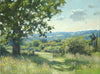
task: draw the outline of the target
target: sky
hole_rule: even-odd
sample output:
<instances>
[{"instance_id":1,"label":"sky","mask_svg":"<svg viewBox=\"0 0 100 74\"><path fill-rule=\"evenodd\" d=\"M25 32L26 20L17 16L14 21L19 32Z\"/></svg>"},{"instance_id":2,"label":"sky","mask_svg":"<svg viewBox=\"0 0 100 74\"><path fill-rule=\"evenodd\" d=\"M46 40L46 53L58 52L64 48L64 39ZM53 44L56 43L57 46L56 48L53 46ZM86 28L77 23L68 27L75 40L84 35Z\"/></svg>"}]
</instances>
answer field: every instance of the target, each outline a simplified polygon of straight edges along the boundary
<instances>
[{"instance_id":1,"label":"sky","mask_svg":"<svg viewBox=\"0 0 100 74\"><path fill-rule=\"evenodd\" d=\"M66 0L66 4L60 9L62 9L62 13L58 14L51 19L51 21L48 21L48 24L55 27L56 28L51 31L56 32L74 32L78 31L93 30L100 30L100 0Z\"/></svg>"}]
</instances>

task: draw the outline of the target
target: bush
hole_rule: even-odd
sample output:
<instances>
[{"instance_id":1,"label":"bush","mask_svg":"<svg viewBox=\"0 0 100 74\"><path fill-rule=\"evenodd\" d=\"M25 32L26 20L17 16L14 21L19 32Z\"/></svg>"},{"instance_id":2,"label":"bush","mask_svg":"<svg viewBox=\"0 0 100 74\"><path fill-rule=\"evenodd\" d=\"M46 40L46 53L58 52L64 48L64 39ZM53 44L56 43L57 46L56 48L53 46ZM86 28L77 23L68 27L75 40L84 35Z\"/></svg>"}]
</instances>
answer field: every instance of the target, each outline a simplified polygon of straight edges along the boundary
<instances>
[{"instance_id":1,"label":"bush","mask_svg":"<svg viewBox=\"0 0 100 74\"><path fill-rule=\"evenodd\" d=\"M12 46L7 46L6 49L8 50L12 50Z\"/></svg>"},{"instance_id":2,"label":"bush","mask_svg":"<svg viewBox=\"0 0 100 74\"><path fill-rule=\"evenodd\" d=\"M60 46L56 46L55 48L54 46L53 52L56 53L60 53L62 49Z\"/></svg>"},{"instance_id":3,"label":"bush","mask_svg":"<svg viewBox=\"0 0 100 74\"><path fill-rule=\"evenodd\" d=\"M39 49L43 50L45 48L44 44L40 44L39 47Z\"/></svg>"},{"instance_id":4,"label":"bush","mask_svg":"<svg viewBox=\"0 0 100 74\"><path fill-rule=\"evenodd\" d=\"M35 39L32 43L32 46L37 47L40 45L40 41L36 39L36 41Z\"/></svg>"},{"instance_id":5,"label":"bush","mask_svg":"<svg viewBox=\"0 0 100 74\"><path fill-rule=\"evenodd\" d=\"M0 55L5 55L9 53L3 45L0 45Z\"/></svg>"},{"instance_id":6,"label":"bush","mask_svg":"<svg viewBox=\"0 0 100 74\"><path fill-rule=\"evenodd\" d=\"M61 53L61 47L59 46L54 46L56 47L50 46L46 47L42 50L46 52L57 53Z\"/></svg>"},{"instance_id":7,"label":"bush","mask_svg":"<svg viewBox=\"0 0 100 74\"><path fill-rule=\"evenodd\" d=\"M67 48L66 48L68 53L69 52L70 52L74 54L78 53L83 54L89 54L90 53L89 50L89 46L84 39L80 38L72 38L71 40L70 38L67 44Z\"/></svg>"},{"instance_id":8,"label":"bush","mask_svg":"<svg viewBox=\"0 0 100 74\"><path fill-rule=\"evenodd\" d=\"M53 40L56 42L61 42L61 39L55 39L57 40Z\"/></svg>"},{"instance_id":9,"label":"bush","mask_svg":"<svg viewBox=\"0 0 100 74\"><path fill-rule=\"evenodd\" d=\"M48 52L52 52L53 51L53 47L49 46L45 47L43 51Z\"/></svg>"},{"instance_id":10,"label":"bush","mask_svg":"<svg viewBox=\"0 0 100 74\"><path fill-rule=\"evenodd\" d=\"M27 50L31 48L32 46L32 44L28 42L23 42L26 44L22 45L21 46L22 51L23 50Z\"/></svg>"}]
</instances>

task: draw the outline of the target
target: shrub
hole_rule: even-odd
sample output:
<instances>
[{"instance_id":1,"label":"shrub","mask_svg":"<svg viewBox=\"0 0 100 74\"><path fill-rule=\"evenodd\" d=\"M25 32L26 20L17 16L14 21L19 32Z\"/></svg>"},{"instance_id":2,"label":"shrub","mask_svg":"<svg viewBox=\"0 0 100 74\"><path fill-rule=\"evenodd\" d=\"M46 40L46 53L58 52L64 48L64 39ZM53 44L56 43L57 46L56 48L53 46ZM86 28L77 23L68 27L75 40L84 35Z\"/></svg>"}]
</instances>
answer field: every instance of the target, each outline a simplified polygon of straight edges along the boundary
<instances>
[{"instance_id":1,"label":"shrub","mask_svg":"<svg viewBox=\"0 0 100 74\"><path fill-rule=\"evenodd\" d=\"M53 51L53 47L49 46L47 47L45 47L43 51L48 52L52 52Z\"/></svg>"},{"instance_id":2,"label":"shrub","mask_svg":"<svg viewBox=\"0 0 100 74\"><path fill-rule=\"evenodd\" d=\"M1 45L0 46L0 55L5 55L9 53L6 49L5 46Z\"/></svg>"},{"instance_id":3,"label":"shrub","mask_svg":"<svg viewBox=\"0 0 100 74\"><path fill-rule=\"evenodd\" d=\"M63 49L59 46L54 46L56 47L50 46L46 47L42 50L46 52L57 53L61 53L61 49Z\"/></svg>"},{"instance_id":4,"label":"shrub","mask_svg":"<svg viewBox=\"0 0 100 74\"><path fill-rule=\"evenodd\" d=\"M59 46L57 46L53 48L53 52L56 53L60 53L62 48Z\"/></svg>"},{"instance_id":5,"label":"shrub","mask_svg":"<svg viewBox=\"0 0 100 74\"><path fill-rule=\"evenodd\" d=\"M56 42L61 42L61 39L55 39L57 40L53 40Z\"/></svg>"},{"instance_id":6,"label":"shrub","mask_svg":"<svg viewBox=\"0 0 100 74\"><path fill-rule=\"evenodd\" d=\"M40 44L39 47L39 49L43 50L45 48L44 44Z\"/></svg>"},{"instance_id":7,"label":"shrub","mask_svg":"<svg viewBox=\"0 0 100 74\"><path fill-rule=\"evenodd\" d=\"M40 45L40 41L36 39L36 41L35 39L32 43L32 46L37 47Z\"/></svg>"},{"instance_id":8,"label":"shrub","mask_svg":"<svg viewBox=\"0 0 100 74\"><path fill-rule=\"evenodd\" d=\"M6 49L8 50L12 50L12 46L7 46Z\"/></svg>"},{"instance_id":9,"label":"shrub","mask_svg":"<svg viewBox=\"0 0 100 74\"><path fill-rule=\"evenodd\" d=\"M83 54L89 54L89 46L84 39L80 38L73 38L69 39L69 40L67 44L67 49L66 47L68 53L69 52L70 52L74 54L78 53Z\"/></svg>"}]
</instances>

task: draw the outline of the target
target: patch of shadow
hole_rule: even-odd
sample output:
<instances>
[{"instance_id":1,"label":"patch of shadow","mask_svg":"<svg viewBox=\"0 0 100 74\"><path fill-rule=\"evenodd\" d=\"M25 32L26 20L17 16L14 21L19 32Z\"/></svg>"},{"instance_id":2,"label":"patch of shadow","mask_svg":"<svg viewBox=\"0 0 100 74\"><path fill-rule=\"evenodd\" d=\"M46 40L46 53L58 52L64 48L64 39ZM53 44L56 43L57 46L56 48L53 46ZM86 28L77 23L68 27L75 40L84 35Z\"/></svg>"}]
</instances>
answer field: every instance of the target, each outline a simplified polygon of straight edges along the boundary
<instances>
[{"instance_id":1,"label":"patch of shadow","mask_svg":"<svg viewBox=\"0 0 100 74\"><path fill-rule=\"evenodd\" d=\"M89 64L89 61L79 60L70 59L66 59L64 63L66 66L70 66L68 70L70 70L79 69L81 65L85 65Z\"/></svg>"},{"instance_id":2,"label":"patch of shadow","mask_svg":"<svg viewBox=\"0 0 100 74\"><path fill-rule=\"evenodd\" d=\"M37 64L38 65L42 65L43 63L47 63L50 67L50 61L38 55L34 55L30 56L24 56L26 60L27 59L31 60L31 62L33 62Z\"/></svg>"},{"instance_id":3,"label":"patch of shadow","mask_svg":"<svg viewBox=\"0 0 100 74\"><path fill-rule=\"evenodd\" d=\"M76 65L80 64L84 64L82 65L89 64L89 61L78 60L70 59L66 59L65 62L66 65L71 64L78 64Z\"/></svg>"}]
</instances>

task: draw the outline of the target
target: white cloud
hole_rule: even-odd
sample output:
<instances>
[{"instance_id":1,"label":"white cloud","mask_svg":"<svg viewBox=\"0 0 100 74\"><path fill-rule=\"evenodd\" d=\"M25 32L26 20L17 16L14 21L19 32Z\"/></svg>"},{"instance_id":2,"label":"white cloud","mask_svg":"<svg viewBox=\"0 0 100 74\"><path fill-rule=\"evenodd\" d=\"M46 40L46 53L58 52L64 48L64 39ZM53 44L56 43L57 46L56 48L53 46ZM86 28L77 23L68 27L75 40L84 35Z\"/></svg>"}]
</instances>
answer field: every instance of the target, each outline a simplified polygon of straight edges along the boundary
<instances>
[{"instance_id":1,"label":"white cloud","mask_svg":"<svg viewBox=\"0 0 100 74\"><path fill-rule=\"evenodd\" d=\"M75 10L77 11L73 11L73 12L70 16L70 18L74 21L80 21L85 20L85 18L87 14L85 11L81 10Z\"/></svg>"},{"instance_id":2,"label":"white cloud","mask_svg":"<svg viewBox=\"0 0 100 74\"><path fill-rule=\"evenodd\" d=\"M55 29L51 31L56 32L72 32L79 31L92 30L96 30L100 29L100 28L98 28L100 24L100 22L98 18L96 19L97 18L92 19L88 17L86 20L77 22L72 21L70 18L67 18L61 21L57 20L53 20L47 23L50 23L48 24L55 27Z\"/></svg>"}]
</instances>

